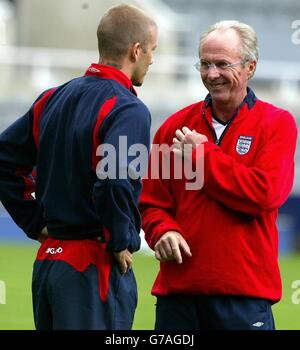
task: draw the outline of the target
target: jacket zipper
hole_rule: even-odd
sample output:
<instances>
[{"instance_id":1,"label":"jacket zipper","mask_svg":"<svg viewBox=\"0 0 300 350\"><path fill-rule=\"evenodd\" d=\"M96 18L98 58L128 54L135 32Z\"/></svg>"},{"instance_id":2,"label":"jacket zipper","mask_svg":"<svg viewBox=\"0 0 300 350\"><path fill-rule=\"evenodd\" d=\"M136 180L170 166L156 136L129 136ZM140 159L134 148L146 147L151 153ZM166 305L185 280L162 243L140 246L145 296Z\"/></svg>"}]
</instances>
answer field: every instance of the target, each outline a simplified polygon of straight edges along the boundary
<instances>
[{"instance_id":1,"label":"jacket zipper","mask_svg":"<svg viewBox=\"0 0 300 350\"><path fill-rule=\"evenodd\" d=\"M209 129L213 137L214 143L217 144L219 143L217 143L218 141L217 136L215 131L214 128L211 127L206 118L203 113L203 117L205 121L205 122Z\"/></svg>"},{"instance_id":2,"label":"jacket zipper","mask_svg":"<svg viewBox=\"0 0 300 350\"><path fill-rule=\"evenodd\" d=\"M211 126L207 120L203 111L203 118L205 119L205 123L206 123L209 129L210 130L213 137L214 141L215 144L220 146L220 144L223 139L225 135L228 130L228 129L232 122L235 118L238 113L228 122L220 138L218 139L214 128L212 127Z\"/></svg>"},{"instance_id":3,"label":"jacket zipper","mask_svg":"<svg viewBox=\"0 0 300 350\"><path fill-rule=\"evenodd\" d=\"M233 121L234 118L232 118L227 124L222 134L218 140L215 141L216 145L220 145L221 142L225 135L228 130L229 126L230 126L232 121Z\"/></svg>"}]
</instances>

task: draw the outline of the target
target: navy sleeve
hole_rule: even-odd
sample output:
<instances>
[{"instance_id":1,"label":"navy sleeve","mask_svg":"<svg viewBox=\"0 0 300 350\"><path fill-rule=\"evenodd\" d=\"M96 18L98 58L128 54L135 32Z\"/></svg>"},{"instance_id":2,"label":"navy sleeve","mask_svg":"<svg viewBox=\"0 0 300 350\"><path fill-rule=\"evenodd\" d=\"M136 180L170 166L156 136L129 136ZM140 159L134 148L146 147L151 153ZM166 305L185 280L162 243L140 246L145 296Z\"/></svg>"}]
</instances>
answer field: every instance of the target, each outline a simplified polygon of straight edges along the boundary
<instances>
[{"instance_id":1,"label":"navy sleeve","mask_svg":"<svg viewBox=\"0 0 300 350\"><path fill-rule=\"evenodd\" d=\"M150 138L150 124L151 122L149 110L141 103L136 103L132 102L114 109L110 116L108 116L100 130L100 136L102 150L107 150L102 155L102 159L97 168L97 180L94 186L93 195L96 209L101 221L110 233L109 239L107 243L107 250L118 252L127 248L132 252L140 249L140 238L139 234L141 226L141 221L138 209L138 199L141 189L141 174L143 165L148 163L148 158ZM138 165L140 159L142 167ZM135 152L138 149L143 152Z\"/></svg>"},{"instance_id":2,"label":"navy sleeve","mask_svg":"<svg viewBox=\"0 0 300 350\"><path fill-rule=\"evenodd\" d=\"M35 181L32 175L33 168L36 163L36 148L32 134L33 120L33 106L26 114L15 122L0 135L0 199L4 206L15 222L30 238L36 239L42 228L46 226L41 210L37 202L31 194L35 188Z\"/></svg>"}]
</instances>

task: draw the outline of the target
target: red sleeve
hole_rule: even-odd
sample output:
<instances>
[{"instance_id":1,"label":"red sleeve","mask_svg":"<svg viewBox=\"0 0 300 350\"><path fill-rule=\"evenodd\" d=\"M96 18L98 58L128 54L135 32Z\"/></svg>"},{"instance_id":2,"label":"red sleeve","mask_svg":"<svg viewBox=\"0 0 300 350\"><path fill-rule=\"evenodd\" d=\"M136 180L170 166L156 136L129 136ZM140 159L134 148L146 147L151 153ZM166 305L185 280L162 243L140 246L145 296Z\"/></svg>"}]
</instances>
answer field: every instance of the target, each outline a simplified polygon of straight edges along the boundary
<instances>
[{"instance_id":1,"label":"red sleeve","mask_svg":"<svg viewBox=\"0 0 300 350\"><path fill-rule=\"evenodd\" d=\"M294 157L296 145L297 133L297 128L293 116L284 110L279 117L273 120L269 130L266 130L266 137L259 151L255 158L254 165L250 167L246 167L230 156L222 152L221 148L209 142L205 143L204 148L204 185L203 189L205 192L231 209L254 215L259 215L263 212L273 210L279 208L286 200L291 191L294 177Z\"/></svg>"},{"instance_id":2,"label":"red sleeve","mask_svg":"<svg viewBox=\"0 0 300 350\"><path fill-rule=\"evenodd\" d=\"M182 230L174 218L174 201L169 191L170 185L170 180L160 179L155 179L153 175L157 169L154 169L156 164L162 164L162 161L156 161L157 153L152 150L150 156L148 172L148 175L147 179L143 179L143 189L140 202L140 209L142 217L142 226L145 233L145 238L151 249L154 249L155 244L163 234L169 231L176 231L182 234ZM154 138L153 144L160 145L160 132L158 131ZM160 168L158 172L162 172Z\"/></svg>"}]
</instances>

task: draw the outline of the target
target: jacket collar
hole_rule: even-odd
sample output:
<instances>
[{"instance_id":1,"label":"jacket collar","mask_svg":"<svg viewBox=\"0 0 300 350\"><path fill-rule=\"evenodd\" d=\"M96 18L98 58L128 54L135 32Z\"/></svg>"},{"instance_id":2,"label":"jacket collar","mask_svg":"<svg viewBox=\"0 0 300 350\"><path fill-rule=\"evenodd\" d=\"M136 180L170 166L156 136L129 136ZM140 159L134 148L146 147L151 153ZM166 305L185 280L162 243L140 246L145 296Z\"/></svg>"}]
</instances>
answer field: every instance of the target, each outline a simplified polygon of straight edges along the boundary
<instances>
[{"instance_id":1,"label":"jacket collar","mask_svg":"<svg viewBox=\"0 0 300 350\"><path fill-rule=\"evenodd\" d=\"M254 93L252 89L248 87L247 88L247 94L243 101L239 107L239 109L245 104L247 104L249 110L254 106L257 100L257 98ZM205 98L205 107L206 107L212 104L212 99L210 94L208 94Z\"/></svg>"},{"instance_id":2,"label":"jacket collar","mask_svg":"<svg viewBox=\"0 0 300 350\"><path fill-rule=\"evenodd\" d=\"M96 76L100 78L113 80L116 81L127 88L129 90L137 96L137 92L136 91L133 87L132 82L122 71L114 67L100 64L92 63L85 73L85 76Z\"/></svg>"},{"instance_id":3,"label":"jacket collar","mask_svg":"<svg viewBox=\"0 0 300 350\"><path fill-rule=\"evenodd\" d=\"M248 110L251 110L252 108L255 104L257 100L257 98L252 90L248 86L247 88L247 95L244 99L240 106L239 106L230 120L229 120L225 123L220 121L217 116L215 116L213 111L212 108L212 99L210 94L207 95L204 101L204 103L202 109L202 113L203 117L207 119L211 126L212 124L212 118L213 118L219 121L223 124L226 125L234 120L238 114L241 118L240 114L241 112L246 110L246 105Z\"/></svg>"}]
</instances>

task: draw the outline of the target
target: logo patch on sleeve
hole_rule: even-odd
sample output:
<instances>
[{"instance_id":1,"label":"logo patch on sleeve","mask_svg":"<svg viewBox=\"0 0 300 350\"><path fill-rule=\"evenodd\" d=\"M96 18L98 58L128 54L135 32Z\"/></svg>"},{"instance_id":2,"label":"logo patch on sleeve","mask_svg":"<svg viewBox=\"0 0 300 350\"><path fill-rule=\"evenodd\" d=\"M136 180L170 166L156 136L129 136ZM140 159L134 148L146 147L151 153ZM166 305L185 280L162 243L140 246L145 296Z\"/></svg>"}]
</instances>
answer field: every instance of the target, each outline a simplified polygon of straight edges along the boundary
<instances>
[{"instance_id":1,"label":"logo patch on sleeve","mask_svg":"<svg viewBox=\"0 0 300 350\"><path fill-rule=\"evenodd\" d=\"M250 150L253 139L253 137L249 136L239 136L236 146L236 150L238 154L243 155L247 154L249 151Z\"/></svg>"}]
</instances>

